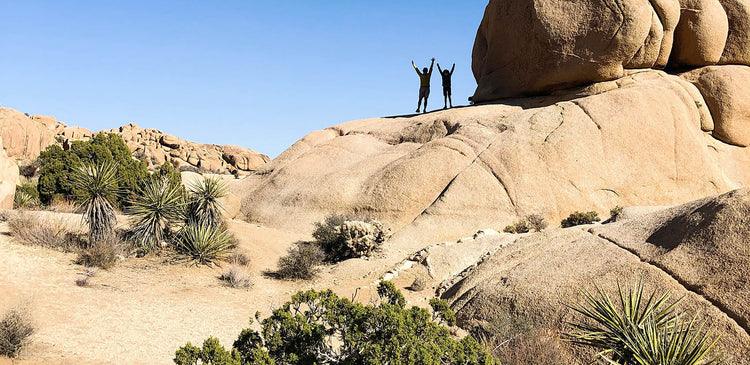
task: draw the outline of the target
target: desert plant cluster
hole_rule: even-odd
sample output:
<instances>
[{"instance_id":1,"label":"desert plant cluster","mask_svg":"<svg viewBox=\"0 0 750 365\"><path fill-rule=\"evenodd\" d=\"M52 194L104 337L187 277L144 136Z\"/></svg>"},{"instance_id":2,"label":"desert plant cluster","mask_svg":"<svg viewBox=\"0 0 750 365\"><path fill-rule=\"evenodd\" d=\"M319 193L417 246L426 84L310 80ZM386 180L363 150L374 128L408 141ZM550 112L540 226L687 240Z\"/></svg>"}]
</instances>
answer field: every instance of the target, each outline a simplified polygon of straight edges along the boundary
<instances>
[{"instance_id":1,"label":"desert plant cluster","mask_svg":"<svg viewBox=\"0 0 750 365\"><path fill-rule=\"evenodd\" d=\"M506 226L503 230L503 232L514 234L518 234L527 233L531 231L539 232L547 228L548 224L546 220L542 215L538 214L531 214L526 216L522 219L516 222L512 225Z\"/></svg>"},{"instance_id":2,"label":"desert plant cluster","mask_svg":"<svg viewBox=\"0 0 750 365\"><path fill-rule=\"evenodd\" d=\"M561 227L566 228L571 227L579 225L591 224L595 222L599 222L601 219L596 211L582 212L577 211L572 213L566 218L561 221Z\"/></svg>"},{"instance_id":3,"label":"desert plant cluster","mask_svg":"<svg viewBox=\"0 0 750 365\"><path fill-rule=\"evenodd\" d=\"M248 364L409 364L418 359L420 364L498 364L497 360L490 354L484 346L469 336L456 340L444 324L451 325L455 323L455 316L444 301L435 299L431 304L433 310L416 307L407 308L402 295L391 282L381 282L378 288L380 303L364 305L338 296L330 290L320 292L313 290L296 293L289 302L274 310L270 316L262 320L256 315L259 329L249 328L242 331L229 351L214 338L206 339L201 348L188 343L176 351L174 361L177 365L210 364L239 365Z\"/></svg>"}]
</instances>

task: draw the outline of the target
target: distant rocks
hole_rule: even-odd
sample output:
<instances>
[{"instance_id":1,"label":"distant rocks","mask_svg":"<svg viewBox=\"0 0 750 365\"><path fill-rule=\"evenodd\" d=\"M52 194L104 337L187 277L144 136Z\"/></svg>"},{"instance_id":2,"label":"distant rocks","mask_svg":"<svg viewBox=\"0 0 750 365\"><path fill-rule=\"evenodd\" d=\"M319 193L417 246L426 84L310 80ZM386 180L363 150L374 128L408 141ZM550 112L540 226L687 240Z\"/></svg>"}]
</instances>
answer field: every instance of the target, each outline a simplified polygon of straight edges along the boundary
<instances>
[{"instance_id":1,"label":"distant rocks","mask_svg":"<svg viewBox=\"0 0 750 365\"><path fill-rule=\"evenodd\" d=\"M4 141L7 154L21 164L30 163L38 157L41 151L51 144L59 143L65 149L70 148L71 142L78 140L88 140L100 133L114 133L121 136L135 157L142 159L146 162L149 168L154 169L165 162L169 162L180 168L212 173L224 174L255 170L271 159L267 156L250 149L231 145L224 146L191 142L155 129L142 128L133 123L109 130L94 132L82 127L70 126L58 121L53 116L36 115L28 116L18 111L7 108L0 108L0 136Z\"/></svg>"}]
</instances>

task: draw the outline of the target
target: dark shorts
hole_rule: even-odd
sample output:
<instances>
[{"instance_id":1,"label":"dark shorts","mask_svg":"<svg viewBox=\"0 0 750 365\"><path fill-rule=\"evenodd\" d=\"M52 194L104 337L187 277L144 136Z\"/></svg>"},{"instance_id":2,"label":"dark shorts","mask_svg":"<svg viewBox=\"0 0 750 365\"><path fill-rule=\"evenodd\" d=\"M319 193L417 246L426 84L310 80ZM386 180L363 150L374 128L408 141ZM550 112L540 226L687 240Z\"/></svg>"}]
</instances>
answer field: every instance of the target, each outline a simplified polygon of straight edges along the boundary
<instances>
[{"instance_id":1,"label":"dark shorts","mask_svg":"<svg viewBox=\"0 0 750 365\"><path fill-rule=\"evenodd\" d=\"M449 96L453 95L452 94L451 91L451 87L449 86L443 86L443 94Z\"/></svg>"},{"instance_id":2,"label":"dark shorts","mask_svg":"<svg viewBox=\"0 0 750 365\"><path fill-rule=\"evenodd\" d=\"M428 86L421 86L419 90L419 98L428 98L430 93L430 87Z\"/></svg>"}]
</instances>

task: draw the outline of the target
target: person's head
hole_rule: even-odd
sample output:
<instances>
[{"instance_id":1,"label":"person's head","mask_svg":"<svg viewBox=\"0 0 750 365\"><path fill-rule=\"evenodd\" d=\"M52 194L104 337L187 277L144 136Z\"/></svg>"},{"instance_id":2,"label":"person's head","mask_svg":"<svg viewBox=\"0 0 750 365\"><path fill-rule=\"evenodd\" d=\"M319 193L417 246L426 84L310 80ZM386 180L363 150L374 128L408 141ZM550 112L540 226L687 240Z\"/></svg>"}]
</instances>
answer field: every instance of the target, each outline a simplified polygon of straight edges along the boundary
<instances>
[{"instance_id":1,"label":"person's head","mask_svg":"<svg viewBox=\"0 0 750 365\"><path fill-rule=\"evenodd\" d=\"M423 73L427 73L428 72L428 68L426 67L423 68Z\"/></svg>"},{"instance_id":2,"label":"person's head","mask_svg":"<svg viewBox=\"0 0 750 365\"><path fill-rule=\"evenodd\" d=\"M451 73L447 70L443 70L442 74L443 72L443 76L444 75L446 76L450 74Z\"/></svg>"}]
</instances>

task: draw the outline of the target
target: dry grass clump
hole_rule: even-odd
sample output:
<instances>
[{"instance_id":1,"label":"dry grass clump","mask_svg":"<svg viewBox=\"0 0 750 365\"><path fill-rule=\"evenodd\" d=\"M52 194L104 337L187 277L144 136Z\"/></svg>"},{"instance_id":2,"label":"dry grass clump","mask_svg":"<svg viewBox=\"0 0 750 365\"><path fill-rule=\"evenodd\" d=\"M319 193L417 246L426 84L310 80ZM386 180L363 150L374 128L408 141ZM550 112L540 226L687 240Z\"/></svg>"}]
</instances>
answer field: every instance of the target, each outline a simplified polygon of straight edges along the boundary
<instances>
[{"instance_id":1,"label":"dry grass clump","mask_svg":"<svg viewBox=\"0 0 750 365\"><path fill-rule=\"evenodd\" d=\"M318 245L309 243L299 242L289 249L288 254L279 258L278 267L276 274L279 278L290 280L309 280L314 278L319 271L319 266L322 264L326 254L320 249Z\"/></svg>"},{"instance_id":2,"label":"dry grass clump","mask_svg":"<svg viewBox=\"0 0 750 365\"><path fill-rule=\"evenodd\" d=\"M94 276L95 276L97 272L97 268L93 267L86 267L83 272L79 273L82 274L75 281L77 286L82 287L88 287L89 285L89 279Z\"/></svg>"},{"instance_id":3,"label":"dry grass clump","mask_svg":"<svg viewBox=\"0 0 750 365\"><path fill-rule=\"evenodd\" d=\"M241 251L235 250L229 257L228 262L234 265L245 267L249 266L251 261L248 255L245 253Z\"/></svg>"},{"instance_id":4,"label":"dry grass clump","mask_svg":"<svg viewBox=\"0 0 750 365\"><path fill-rule=\"evenodd\" d=\"M496 338L490 343L486 344L503 365L549 365L570 364L574 362L570 355L564 348L558 334L550 330L545 330L519 335L511 339L503 340Z\"/></svg>"},{"instance_id":5,"label":"dry grass clump","mask_svg":"<svg viewBox=\"0 0 750 365\"><path fill-rule=\"evenodd\" d=\"M101 240L96 241L88 247L80 250L76 263L89 267L95 267L103 269L108 269L114 266L120 259L126 255L128 246L118 235L112 235L111 236Z\"/></svg>"},{"instance_id":6,"label":"dry grass clump","mask_svg":"<svg viewBox=\"0 0 750 365\"><path fill-rule=\"evenodd\" d=\"M59 221L43 221L38 216L22 211L8 215L8 223L11 234L20 242L24 244L60 250L65 252L74 251L79 245L78 239L76 235L66 230L63 224Z\"/></svg>"},{"instance_id":7,"label":"dry grass clump","mask_svg":"<svg viewBox=\"0 0 750 365\"><path fill-rule=\"evenodd\" d=\"M539 232L547 228L548 224L546 220L541 214L537 214L526 215L525 220L529 228L534 231Z\"/></svg>"},{"instance_id":8,"label":"dry grass clump","mask_svg":"<svg viewBox=\"0 0 750 365\"><path fill-rule=\"evenodd\" d=\"M408 289L412 291L417 292L423 291L426 287L427 283L427 281L425 277L421 275L418 275Z\"/></svg>"},{"instance_id":9,"label":"dry grass clump","mask_svg":"<svg viewBox=\"0 0 750 365\"><path fill-rule=\"evenodd\" d=\"M77 286L82 287L88 287L89 285L89 281L88 283L89 277L87 276L81 276L77 278L75 282Z\"/></svg>"},{"instance_id":10,"label":"dry grass clump","mask_svg":"<svg viewBox=\"0 0 750 365\"><path fill-rule=\"evenodd\" d=\"M29 337L37 330L31 320L28 310L24 308L10 309L0 321L0 355L6 356L10 358L15 358L23 347L29 343Z\"/></svg>"},{"instance_id":11,"label":"dry grass clump","mask_svg":"<svg viewBox=\"0 0 750 365\"><path fill-rule=\"evenodd\" d=\"M253 284L251 279L247 272L242 269L239 265L234 264L221 275L219 279L225 282L226 286L233 288L244 289L250 288Z\"/></svg>"},{"instance_id":12,"label":"dry grass clump","mask_svg":"<svg viewBox=\"0 0 750 365\"><path fill-rule=\"evenodd\" d=\"M72 213L76 212L76 207L74 203L62 197L54 197L48 206L47 210L54 212L65 213Z\"/></svg>"}]
</instances>

